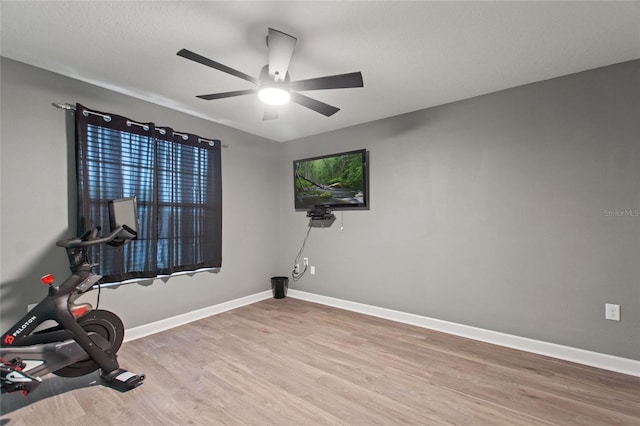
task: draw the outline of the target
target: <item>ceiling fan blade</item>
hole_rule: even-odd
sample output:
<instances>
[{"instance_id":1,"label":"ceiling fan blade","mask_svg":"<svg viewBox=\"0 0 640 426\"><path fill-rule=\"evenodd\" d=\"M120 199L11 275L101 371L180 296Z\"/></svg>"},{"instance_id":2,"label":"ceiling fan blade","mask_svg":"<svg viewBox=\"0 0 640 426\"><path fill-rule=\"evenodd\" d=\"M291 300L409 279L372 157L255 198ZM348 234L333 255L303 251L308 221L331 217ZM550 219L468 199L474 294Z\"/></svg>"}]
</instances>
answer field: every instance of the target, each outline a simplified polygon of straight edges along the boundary
<instances>
[{"instance_id":1,"label":"ceiling fan blade","mask_svg":"<svg viewBox=\"0 0 640 426\"><path fill-rule=\"evenodd\" d=\"M275 106L269 105L265 105L263 120L273 120L278 118L278 108Z\"/></svg>"},{"instance_id":2,"label":"ceiling fan blade","mask_svg":"<svg viewBox=\"0 0 640 426\"><path fill-rule=\"evenodd\" d=\"M328 117L334 114L341 109L330 105L311 98L298 93L293 92L290 94L292 101Z\"/></svg>"},{"instance_id":3,"label":"ceiling fan blade","mask_svg":"<svg viewBox=\"0 0 640 426\"><path fill-rule=\"evenodd\" d=\"M206 100L211 100L232 97L257 93L258 89L247 89L245 90L241 90L219 93L203 95L199 95L196 97Z\"/></svg>"},{"instance_id":4,"label":"ceiling fan blade","mask_svg":"<svg viewBox=\"0 0 640 426\"><path fill-rule=\"evenodd\" d=\"M259 85L260 83L258 79L244 73L207 58L186 49L181 49L177 54L177 55L204 65L218 70Z\"/></svg>"},{"instance_id":5,"label":"ceiling fan blade","mask_svg":"<svg viewBox=\"0 0 640 426\"><path fill-rule=\"evenodd\" d=\"M269 52L268 64L269 66L269 75L273 78L275 83L283 82L286 77L290 61L297 42L297 38L269 27L268 32L267 41Z\"/></svg>"},{"instance_id":6,"label":"ceiling fan blade","mask_svg":"<svg viewBox=\"0 0 640 426\"><path fill-rule=\"evenodd\" d=\"M293 90L301 91L346 88L363 87L363 80L361 72L350 73L302 80L291 82L290 87Z\"/></svg>"}]
</instances>

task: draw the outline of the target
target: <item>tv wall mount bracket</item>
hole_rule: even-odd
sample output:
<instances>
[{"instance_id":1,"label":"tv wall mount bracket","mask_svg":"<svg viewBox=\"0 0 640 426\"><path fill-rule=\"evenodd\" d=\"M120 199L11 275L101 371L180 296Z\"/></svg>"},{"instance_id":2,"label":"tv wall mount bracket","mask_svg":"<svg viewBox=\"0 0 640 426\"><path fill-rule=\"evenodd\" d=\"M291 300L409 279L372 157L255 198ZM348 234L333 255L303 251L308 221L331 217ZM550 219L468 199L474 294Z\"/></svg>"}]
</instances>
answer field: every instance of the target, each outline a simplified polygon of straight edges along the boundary
<instances>
[{"instance_id":1,"label":"tv wall mount bracket","mask_svg":"<svg viewBox=\"0 0 640 426\"><path fill-rule=\"evenodd\" d=\"M313 208L307 211L307 215L310 219L309 224L310 227L322 227L320 228L330 227L334 223L336 219L329 206L318 205Z\"/></svg>"}]
</instances>

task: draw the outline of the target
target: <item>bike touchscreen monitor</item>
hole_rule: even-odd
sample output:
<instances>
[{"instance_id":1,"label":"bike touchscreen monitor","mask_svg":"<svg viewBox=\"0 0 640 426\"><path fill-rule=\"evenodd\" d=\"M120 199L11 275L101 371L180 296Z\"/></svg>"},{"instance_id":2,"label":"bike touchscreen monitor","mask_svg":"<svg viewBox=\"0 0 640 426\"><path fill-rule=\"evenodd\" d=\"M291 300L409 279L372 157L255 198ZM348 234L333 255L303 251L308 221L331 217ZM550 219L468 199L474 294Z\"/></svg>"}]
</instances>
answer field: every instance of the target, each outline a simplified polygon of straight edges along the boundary
<instances>
[{"instance_id":1,"label":"bike touchscreen monitor","mask_svg":"<svg viewBox=\"0 0 640 426\"><path fill-rule=\"evenodd\" d=\"M109 212L111 232L115 231L120 226L126 225L137 233L133 234L123 229L117 236L116 238L128 240L136 238L138 230L138 222L137 205L136 196L113 200L109 201Z\"/></svg>"}]
</instances>

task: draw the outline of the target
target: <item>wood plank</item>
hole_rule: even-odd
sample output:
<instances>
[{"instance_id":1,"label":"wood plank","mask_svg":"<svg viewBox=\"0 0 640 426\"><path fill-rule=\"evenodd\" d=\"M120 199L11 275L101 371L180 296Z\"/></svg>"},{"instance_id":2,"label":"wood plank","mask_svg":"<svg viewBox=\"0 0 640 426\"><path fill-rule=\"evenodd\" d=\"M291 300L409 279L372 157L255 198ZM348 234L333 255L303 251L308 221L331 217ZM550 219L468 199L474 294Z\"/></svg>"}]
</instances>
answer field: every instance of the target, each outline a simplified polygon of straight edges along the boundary
<instances>
[{"instance_id":1,"label":"wood plank","mask_svg":"<svg viewBox=\"0 0 640 426\"><path fill-rule=\"evenodd\" d=\"M98 384L98 373L68 380L50 375L36 391L26 398L18 394L2 395L1 406L1 424L15 426L41 424L159 425L208 424L232 425L471 424L513 425L640 425L640 378L597 369L308 302L288 298L266 300L124 344L118 357L122 365L134 371L144 371L148 378L143 386L125 394Z\"/></svg>"}]
</instances>

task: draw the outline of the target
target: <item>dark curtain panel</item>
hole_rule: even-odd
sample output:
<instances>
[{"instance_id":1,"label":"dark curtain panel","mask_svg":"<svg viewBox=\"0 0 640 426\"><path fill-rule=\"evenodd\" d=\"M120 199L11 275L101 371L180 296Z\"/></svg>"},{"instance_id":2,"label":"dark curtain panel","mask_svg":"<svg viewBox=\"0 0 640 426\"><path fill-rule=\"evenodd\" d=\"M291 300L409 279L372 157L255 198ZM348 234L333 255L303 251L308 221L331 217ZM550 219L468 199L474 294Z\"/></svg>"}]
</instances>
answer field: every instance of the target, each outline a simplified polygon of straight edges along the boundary
<instances>
[{"instance_id":1,"label":"dark curtain panel","mask_svg":"<svg viewBox=\"0 0 640 426\"><path fill-rule=\"evenodd\" d=\"M221 176L220 141L205 140L196 135L173 131L169 128L159 128L156 140L156 165L158 183L157 188L158 269L160 274L164 274L207 267L219 267L221 263Z\"/></svg>"},{"instance_id":2,"label":"dark curtain panel","mask_svg":"<svg viewBox=\"0 0 640 426\"><path fill-rule=\"evenodd\" d=\"M221 267L221 230L222 226L221 191L221 144L219 140L208 140L188 133L175 133L171 128L157 127L152 123L143 123L113 114L88 109L78 103L76 110L76 145L78 184L79 233L96 226L108 227L108 200L133 196L137 196L140 234L137 239L121 247L99 246L92 248L91 261L99 264L95 271L105 276L104 282L115 282L133 278L145 278L208 267Z\"/></svg>"}]
</instances>

